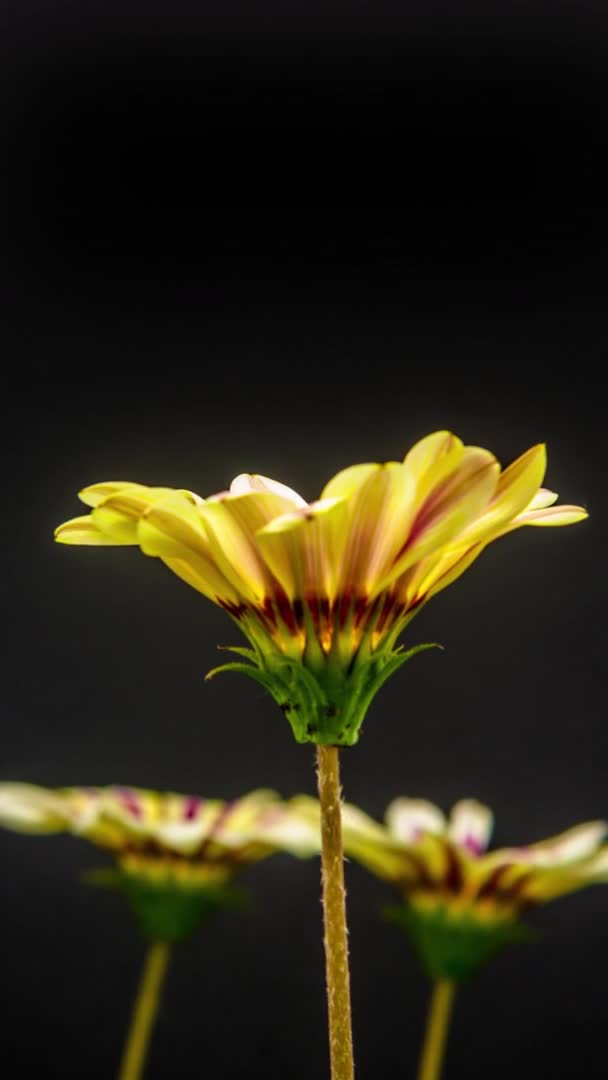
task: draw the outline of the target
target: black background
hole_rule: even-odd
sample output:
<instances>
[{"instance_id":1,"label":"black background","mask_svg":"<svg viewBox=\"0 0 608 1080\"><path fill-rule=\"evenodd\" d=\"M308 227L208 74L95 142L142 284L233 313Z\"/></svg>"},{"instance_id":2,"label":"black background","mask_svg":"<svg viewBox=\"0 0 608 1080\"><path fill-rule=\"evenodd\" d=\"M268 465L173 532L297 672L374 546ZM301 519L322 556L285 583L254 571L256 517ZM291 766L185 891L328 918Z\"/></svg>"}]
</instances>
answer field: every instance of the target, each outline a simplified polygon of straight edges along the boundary
<instances>
[{"instance_id":1,"label":"black background","mask_svg":"<svg viewBox=\"0 0 608 1080\"><path fill-rule=\"evenodd\" d=\"M224 614L135 551L68 549L52 545L52 527L79 512L75 491L96 479L123 478L213 492L242 470L274 475L312 499L336 469L356 461L400 458L415 439L440 426L495 451L504 464L542 438L549 444L548 485L591 510L590 522L567 530L524 530L491 547L464 578L434 601L409 628L407 641L441 640L447 649L422 655L388 684L372 707L360 746L342 755L346 796L377 816L397 793L427 796L447 808L459 796L474 795L495 807L497 843L525 842L608 812L608 744L604 710L605 200L600 165L606 122L607 8L599 3L335 5L321 14L308 4L220 5L5 2L1 14L8 90L3 100L5 276L3 594L2 777L49 784L121 782L229 797L262 784L288 794L314 786L312 752L295 744L279 711L253 684L228 676L203 685L219 644L238 641ZM148 1076L325 1077L327 1066L317 865L276 857L245 875L258 900L251 913L223 916L175 956ZM69 837L39 840L2 834L3 1053L19 1062L12 1075L114 1076L143 947L118 900L78 885L78 873L104 860ZM604 1075L608 894L597 887L537 914L541 940L498 957L458 1001L447 1066L448 1077ZM428 989L398 932L376 916L390 892L354 865L348 871L356 1050L360 1077L413 1076Z\"/></svg>"}]
</instances>

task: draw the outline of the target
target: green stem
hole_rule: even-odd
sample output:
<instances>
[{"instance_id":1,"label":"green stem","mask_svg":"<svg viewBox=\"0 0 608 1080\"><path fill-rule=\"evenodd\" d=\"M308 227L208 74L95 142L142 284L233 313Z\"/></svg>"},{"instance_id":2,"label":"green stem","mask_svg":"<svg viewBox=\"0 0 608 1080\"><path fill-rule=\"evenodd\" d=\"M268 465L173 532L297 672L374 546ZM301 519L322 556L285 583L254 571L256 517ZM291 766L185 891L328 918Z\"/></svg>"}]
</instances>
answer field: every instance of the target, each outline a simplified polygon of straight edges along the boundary
<instances>
[{"instance_id":1,"label":"green stem","mask_svg":"<svg viewBox=\"0 0 608 1080\"><path fill-rule=\"evenodd\" d=\"M438 979L434 984L428 1014L427 1024L418 1072L418 1080L439 1080L444 1059L449 1025L453 1004L456 985L451 979Z\"/></svg>"},{"instance_id":2,"label":"green stem","mask_svg":"<svg viewBox=\"0 0 608 1080\"><path fill-rule=\"evenodd\" d=\"M350 986L345 899L341 812L341 800L338 747L318 744L317 751L318 785L321 814L322 852L322 878L327 990L328 1001L331 1080L353 1080L354 1074L350 996Z\"/></svg>"},{"instance_id":3,"label":"green stem","mask_svg":"<svg viewBox=\"0 0 608 1080\"><path fill-rule=\"evenodd\" d=\"M152 1030L158 1011L161 989L166 973L171 948L167 942L157 941L149 945L140 982L137 993L130 1026L117 1080L141 1080L143 1073Z\"/></svg>"}]
</instances>

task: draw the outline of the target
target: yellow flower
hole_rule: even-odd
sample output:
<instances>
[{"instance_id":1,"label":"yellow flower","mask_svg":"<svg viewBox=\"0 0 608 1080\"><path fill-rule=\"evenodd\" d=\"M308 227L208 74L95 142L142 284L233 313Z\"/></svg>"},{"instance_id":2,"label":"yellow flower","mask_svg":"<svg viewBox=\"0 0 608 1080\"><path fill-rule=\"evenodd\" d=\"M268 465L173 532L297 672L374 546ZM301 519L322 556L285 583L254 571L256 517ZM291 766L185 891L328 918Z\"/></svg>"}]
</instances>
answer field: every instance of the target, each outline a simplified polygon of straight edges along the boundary
<instances>
[{"instance_id":1,"label":"yellow flower","mask_svg":"<svg viewBox=\"0 0 608 1080\"><path fill-rule=\"evenodd\" d=\"M502 945L526 934L519 921L525 911L592 884L608 881L608 846L601 846L608 829L605 821L592 821L580 824L553 838L526 846L487 850L492 828L492 814L487 807L473 800L463 800L454 805L448 820L435 805L420 799L398 798L387 807L385 826L374 821L358 808L347 803L343 809L344 853L399 889L405 905L392 913L409 931L429 973L436 977L461 978L470 974L480 962ZM293 801L293 808L314 831L318 831L319 811L317 801L302 795Z\"/></svg>"},{"instance_id":2,"label":"yellow flower","mask_svg":"<svg viewBox=\"0 0 608 1080\"><path fill-rule=\"evenodd\" d=\"M176 939L189 933L208 910L230 903L234 895L225 887L240 869L281 850L302 857L316 850L308 831L273 791L259 790L230 802L126 787L103 787L50 789L22 783L0 783L0 825L15 831L34 834L47 834L67 831L112 854L118 871L108 879L125 893L148 936L154 939Z\"/></svg>"},{"instance_id":3,"label":"yellow flower","mask_svg":"<svg viewBox=\"0 0 608 1080\"><path fill-rule=\"evenodd\" d=\"M523 525L565 525L585 519L587 511L577 506L554 506L557 495L541 487L546 465L544 445L533 447L503 471L492 452L462 443L453 433L435 432L417 443L401 462L356 465L339 472L325 487L318 501L309 504L294 491L266 477L244 474L235 478L228 491L203 499L191 492L117 481L96 484L79 493L92 512L60 525L55 536L63 544L138 545L145 554L159 558L180 577L233 616L254 648L240 651L248 661L225 666L251 675L268 688L288 717L298 741L348 745L356 742L366 708L381 685L415 650L405 653L395 643L408 622L427 600L459 577L491 541Z\"/></svg>"}]
</instances>

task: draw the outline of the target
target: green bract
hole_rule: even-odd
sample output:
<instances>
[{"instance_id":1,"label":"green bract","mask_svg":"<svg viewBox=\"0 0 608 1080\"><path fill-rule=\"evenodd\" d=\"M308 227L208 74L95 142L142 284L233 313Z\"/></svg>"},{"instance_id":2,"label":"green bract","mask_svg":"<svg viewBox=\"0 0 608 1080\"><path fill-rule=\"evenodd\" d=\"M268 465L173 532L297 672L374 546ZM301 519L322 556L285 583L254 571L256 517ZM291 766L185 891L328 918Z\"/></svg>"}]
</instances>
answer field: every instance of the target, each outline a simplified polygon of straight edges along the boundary
<instances>
[{"instance_id":1,"label":"green bract","mask_svg":"<svg viewBox=\"0 0 608 1080\"><path fill-rule=\"evenodd\" d=\"M510 919L481 921L472 914L454 913L448 905L438 905L432 909L421 909L412 904L386 908L384 912L386 919L402 926L413 945L426 974L433 979L467 980L488 960L504 946L514 942L530 940L533 935L531 930L520 922Z\"/></svg>"},{"instance_id":2,"label":"green bract","mask_svg":"<svg viewBox=\"0 0 608 1080\"><path fill-rule=\"evenodd\" d=\"M321 661L313 667L285 657L276 650L235 647L227 650L246 656L250 663L232 662L213 669L205 678L209 679L219 673L229 671L242 673L257 681L270 693L288 720L297 742L342 746L351 746L357 743L365 716L373 698L390 675L419 652L442 647L434 643L425 643L404 651L402 646L389 650L379 650L363 659L357 656L347 668Z\"/></svg>"}]
</instances>

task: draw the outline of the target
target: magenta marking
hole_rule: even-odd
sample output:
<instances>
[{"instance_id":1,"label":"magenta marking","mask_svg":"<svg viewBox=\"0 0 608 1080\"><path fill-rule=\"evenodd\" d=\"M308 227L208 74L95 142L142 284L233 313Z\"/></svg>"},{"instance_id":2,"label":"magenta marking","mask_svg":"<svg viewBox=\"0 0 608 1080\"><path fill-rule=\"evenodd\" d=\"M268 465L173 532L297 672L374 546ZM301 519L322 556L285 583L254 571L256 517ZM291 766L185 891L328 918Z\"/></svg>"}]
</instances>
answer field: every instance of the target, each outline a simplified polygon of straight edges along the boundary
<instances>
[{"instance_id":1,"label":"magenta marking","mask_svg":"<svg viewBox=\"0 0 608 1080\"><path fill-rule=\"evenodd\" d=\"M474 856L480 856L484 853L485 847L476 836L468 833L461 843L461 846Z\"/></svg>"},{"instance_id":2,"label":"magenta marking","mask_svg":"<svg viewBox=\"0 0 608 1080\"><path fill-rule=\"evenodd\" d=\"M189 796L186 800L184 808L184 820L189 821L193 820L195 818L203 800L198 796Z\"/></svg>"},{"instance_id":3,"label":"magenta marking","mask_svg":"<svg viewBox=\"0 0 608 1080\"><path fill-rule=\"evenodd\" d=\"M140 818L142 815L142 808L133 791L127 788L119 789L119 796L126 809L135 817Z\"/></svg>"}]
</instances>

